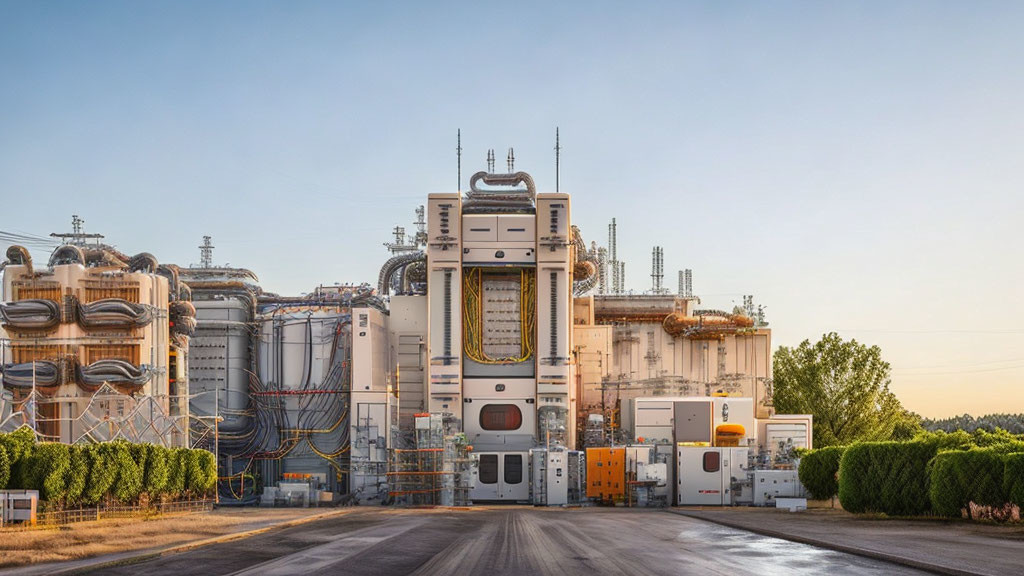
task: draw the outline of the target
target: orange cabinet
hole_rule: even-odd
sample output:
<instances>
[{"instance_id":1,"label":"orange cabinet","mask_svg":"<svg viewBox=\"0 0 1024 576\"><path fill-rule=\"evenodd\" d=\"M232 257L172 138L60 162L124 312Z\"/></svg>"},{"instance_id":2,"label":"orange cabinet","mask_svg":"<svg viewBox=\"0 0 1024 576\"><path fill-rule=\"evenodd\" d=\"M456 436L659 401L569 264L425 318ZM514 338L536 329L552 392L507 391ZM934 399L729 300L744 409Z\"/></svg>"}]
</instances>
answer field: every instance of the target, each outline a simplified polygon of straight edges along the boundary
<instances>
[{"instance_id":1,"label":"orange cabinet","mask_svg":"<svg viewBox=\"0 0 1024 576\"><path fill-rule=\"evenodd\" d=\"M624 501L626 488L625 467L625 448L621 447L586 448L587 468L587 497L606 502Z\"/></svg>"}]
</instances>

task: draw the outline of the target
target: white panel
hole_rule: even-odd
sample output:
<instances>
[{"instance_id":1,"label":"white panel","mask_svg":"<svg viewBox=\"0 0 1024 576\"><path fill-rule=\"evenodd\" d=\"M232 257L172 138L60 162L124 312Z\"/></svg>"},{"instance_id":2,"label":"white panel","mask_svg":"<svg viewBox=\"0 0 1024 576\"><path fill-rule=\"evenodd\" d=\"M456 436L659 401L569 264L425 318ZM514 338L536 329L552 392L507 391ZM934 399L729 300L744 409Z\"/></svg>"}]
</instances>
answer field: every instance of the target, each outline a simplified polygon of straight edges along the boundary
<instances>
[{"instance_id":1,"label":"white panel","mask_svg":"<svg viewBox=\"0 0 1024 576\"><path fill-rule=\"evenodd\" d=\"M535 230L536 215L500 215L498 218L498 240L501 242L528 242L533 243L536 241Z\"/></svg>"},{"instance_id":2,"label":"white panel","mask_svg":"<svg viewBox=\"0 0 1024 576\"><path fill-rule=\"evenodd\" d=\"M489 215L469 214L462 217L463 242L497 242L498 238L498 217L493 215Z\"/></svg>"},{"instance_id":3,"label":"white panel","mask_svg":"<svg viewBox=\"0 0 1024 576\"><path fill-rule=\"evenodd\" d=\"M536 262L536 252L532 245L525 247L517 247L500 244L493 244L486 246L477 246L464 246L462 256L465 263L476 263L500 265L523 264L532 264Z\"/></svg>"},{"instance_id":4,"label":"white panel","mask_svg":"<svg viewBox=\"0 0 1024 576\"><path fill-rule=\"evenodd\" d=\"M432 261L443 261L447 262L459 260L459 244L461 237L461 202L458 194L431 194L428 199L428 225L427 229L428 239L428 258Z\"/></svg>"}]
</instances>

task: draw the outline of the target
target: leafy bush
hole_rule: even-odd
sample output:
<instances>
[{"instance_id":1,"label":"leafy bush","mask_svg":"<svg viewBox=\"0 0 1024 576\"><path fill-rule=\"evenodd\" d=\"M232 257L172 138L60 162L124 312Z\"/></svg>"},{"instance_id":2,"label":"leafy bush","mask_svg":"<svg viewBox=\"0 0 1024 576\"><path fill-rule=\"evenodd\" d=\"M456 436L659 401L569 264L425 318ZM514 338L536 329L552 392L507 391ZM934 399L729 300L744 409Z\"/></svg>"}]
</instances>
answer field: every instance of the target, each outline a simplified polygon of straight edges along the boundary
<instances>
[{"instance_id":1,"label":"leafy bush","mask_svg":"<svg viewBox=\"0 0 1024 576\"><path fill-rule=\"evenodd\" d=\"M970 502L984 506L1001 506L1007 502L1003 488L1004 472L1004 457L993 449L973 449L966 451L951 451L939 453L932 462L929 477L929 493L932 509L937 514L953 517L960 517L962 509L966 508Z\"/></svg>"},{"instance_id":2,"label":"leafy bush","mask_svg":"<svg viewBox=\"0 0 1024 576\"><path fill-rule=\"evenodd\" d=\"M117 472L117 476L110 492L113 497L120 502L125 503L131 502L137 499L142 488L143 478L143 470L132 456L131 444L123 441L117 441L106 444L108 453L112 455L112 460Z\"/></svg>"},{"instance_id":3,"label":"leafy bush","mask_svg":"<svg viewBox=\"0 0 1024 576\"><path fill-rule=\"evenodd\" d=\"M70 450L68 445L54 442L45 442L37 445L30 455L22 464L22 482L25 489L38 490L40 499L52 502L62 502L66 500L68 475L71 468Z\"/></svg>"},{"instance_id":4,"label":"leafy bush","mask_svg":"<svg viewBox=\"0 0 1024 576\"><path fill-rule=\"evenodd\" d=\"M0 489L6 488L10 478L11 466L10 458L4 445L0 444Z\"/></svg>"},{"instance_id":5,"label":"leafy bush","mask_svg":"<svg viewBox=\"0 0 1024 576\"><path fill-rule=\"evenodd\" d=\"M187 450L183 453L181 466L184 468L185 478L185 492L192 496L202 493L202 488L204 484L203 472L199 458L199 450Z\"/></svg>"},{"instance_id":6,"label":"leafy bush","mask_svg":"<svg viewBox=\"0 0 1024 576\"><path fill-rule=\"evenodd\" d=\"M168 479L168 455L169 451L163 446L149 444L145 446L146 453L145 466L142 491L153 497L162 494L166 487Z\"/></svg>"},{"instance_id":7,"label":"leafy bush","mask_svg":"<svg viewBox=\"0 0 1024 576\"><path fill-rule=\"evenodd\" d=\"M801 458L798 473L801 484L817 499L830 499L838 494L838 482L837 477L841 460L845 447L833 446L806 452Z\"/></svg>"},{"instance_id":8,"label":"leafy bush","mask_svg":"<svg viewBox=\"0 0 1024 576\"><path fill-rule=\"evenodd\" d=\"M938 442L930 441L912 441L908 442L880 442L858 443L848 447L842 456L839 472L839 499L844 509L853 513L879 512L891 515L914 515L928 512L930 505L927 472L927 465L937 452Z\"/></svg>"},{"instance_id":9,"label":"leafy bush","mask_svg":"<svg viewBox=\"0 0 1024 576\"><path fill-rule=\"evenodd\" d=\"M88 452L91 447L83 445L74 445L70 447L70 468L68 474L66 500L68 504L76 504L81 502L86 486L88 480L90 465L90 461Z\"/></svg>"},{"instance_id":10,"label":"leafy bush","mask_svg":"<svg viewBox=\"0 0 1024 576\"><path fill-rule=\"evenodd\" d=\"M85 452L88 458L88 478L85 489L82 495L82 504L94 504L98 502L110 491L118 477L118 470L116 466L115 459L107 444L86 445Z\"/></svg>"},{"instance_id":11,"label":"leafy bush","mask_svg":"<svg viewBox=\"0 0 1024 576\"><path fill-rule=\"evenodd\" d=\"M1008 501L1024 509L1024 452L1006 455L1004 462L1004 470L1003 485L1004 493Z\"/></svg>"},{"instance_id":12,"label":"leafy bush","mask_svg":"<svg viewBox=\"0 0 1024 576\"><path fill-rule=\"evenodd\" d=\"M207 496L213 493L216 488L218 479L216 459L211 452L204 450L193 450L197 453L196 462L198 468L195 477L196 481L191 491L195 494L201 496Z\"/></svg>"},{"instance_id":13,"label":"leafy bush","mask_svg":"<svg viewBox=\"0 0 1024 576\"><path fill-rule=\"evenodd\" d=\"M10 474L8 480L10 487L20 488L23 484L22 463L27 460L34 447L36 439L34 432L25 425L12 432L5 434L0 434L0 445L6 450L10 463Z\"/></svg>"},{"instance_id":14,"label":"leafy bush","mask_svg":"<svg viewBox=\"0 0 1024 576\"><path fill-rule=\"evenodd\" d=\"M187 457L189 450L182 448L175 448L170 450L167 456L168 467L169 471L165 491L171 498L177 498L184 494L186 487L186 468L188 460Z\"/></svg>"}]
</instances>

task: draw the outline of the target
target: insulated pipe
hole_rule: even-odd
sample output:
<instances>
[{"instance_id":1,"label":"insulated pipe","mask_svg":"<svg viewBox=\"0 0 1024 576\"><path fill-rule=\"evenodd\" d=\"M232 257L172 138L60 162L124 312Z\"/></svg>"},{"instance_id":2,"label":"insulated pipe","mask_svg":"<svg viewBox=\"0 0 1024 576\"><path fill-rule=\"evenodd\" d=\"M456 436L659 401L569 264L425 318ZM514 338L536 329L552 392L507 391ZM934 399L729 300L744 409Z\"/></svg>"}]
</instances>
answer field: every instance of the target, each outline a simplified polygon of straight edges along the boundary
<instances>
[{"instance_id":1,"label":"insulated pipe","mask_svg":"<svg viewBox=\"0 0 1024 576\"><path fill-rule=\"evenodd\" d=\"M64 244L55 249L51 256L48 264L52 269L55 265L70 264L85 264L85 256L81 248L75 245L69 244Z\"/></svg>"},{"instance_id":2,"label":"insulated pipe","mask_svg":"<svg viewBox=\"0 0 1024 576\"><path fill-rule=\"evenodd\" d=\"M508 174L494 174L483 171L472 174L470 181L470 193L484 195L521 195L524 191L532 202L536 197L536 188L532 177L527 173L522 171ZM494 186L514 186L521 183L526 184L526 190L517 190L505 192L499 191L479 190L476 183L482 180L485 185Z\"/></svg>"},{"instance_id":3,"label":"insulated pipe","mask_svg":"<svg viewBox=\"0 0 1024 576\"><path fill-rule=\"evenodd\" d=\"M90 247L83 249L85 256L87 266L102 266L106 265L124 269L128 267L128 262L129 258L115 250L102 247Z\"/></svg>"},{"instance_id":4,"label":"insulated pipe","mask_svg":"<svg viewBox=\"0 0 1024 576\"><path fill-rule=\"evenodd\" d=\"M147 252L142 252L132 257L129 261L129 272L143 272L154 273L158 271L159 265L155 256Z\"/></svg>"},{"instance_id":5,"label":"insulated pipe","mask_svg":"<svg viewBox=\"0 0 1024 576\"><path fill-rule=\"evenodd\" d=\"M378 281L378 291L383 295L389 295L392 278L396 271L405 266L418 261L425 261L427 255L422 251L416 251L407 253L399 254L389 259L381 269Z\"/></svg>"},{"instance_id":6,"label":"insulated pipe","mask_svg":"<svg viewBox=\"0 0 1024 576\"><path fill-rule=\"evenodd\" d=\"M7 259L11 265L24 265L27 269L27 274L31 276L34 272L33 269L31 256L27 248L19 245L11 245L6 252Z\"/></svg>"},{"instance_id":7,"label":"insulated pipe","mask_svg":"<svg viewBox=\"0 0 1024 576\"><path fill-rule=\"evenodd\" d=\"M61 317L59 304L55 301L47 299L27 299L8 303L0 303L0 321L6 326L17 329L26 330L45 330L53 328L59 324Z\"/></svg>"}]
</instances>

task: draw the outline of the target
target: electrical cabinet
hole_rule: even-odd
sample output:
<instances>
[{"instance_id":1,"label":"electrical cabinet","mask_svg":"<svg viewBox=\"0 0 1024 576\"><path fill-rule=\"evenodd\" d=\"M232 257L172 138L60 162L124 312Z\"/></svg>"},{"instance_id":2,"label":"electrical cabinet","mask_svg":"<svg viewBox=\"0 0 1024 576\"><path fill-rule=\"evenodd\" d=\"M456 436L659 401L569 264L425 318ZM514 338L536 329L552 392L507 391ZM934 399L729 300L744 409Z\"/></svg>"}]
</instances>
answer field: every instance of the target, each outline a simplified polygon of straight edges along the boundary
<instances>
[{"instance_id":1,"label":"electrical cabinet","mask_svg":"<svg viewBox=\"0 0 1024 576\"><path fill-rule=\"evenodd\" d=\"M528 472L529 464L529 452L492 452L474 454L473 483L470 493L470 499L475 502L486 501L497 501L527 503L530 497Z\"/></svg>"},{"instance_id":2,"label":"electrical cabinet","mask_svg":"<svg viewBox=\"0 0 1024 576\"><path fill-rule=\"evenodd\" d=\"M747 482L748 449L692 446L679 446L677 450L677 505L732 505L749 500L749 490L742 489Z\"/></svg>"}]
</instances>

